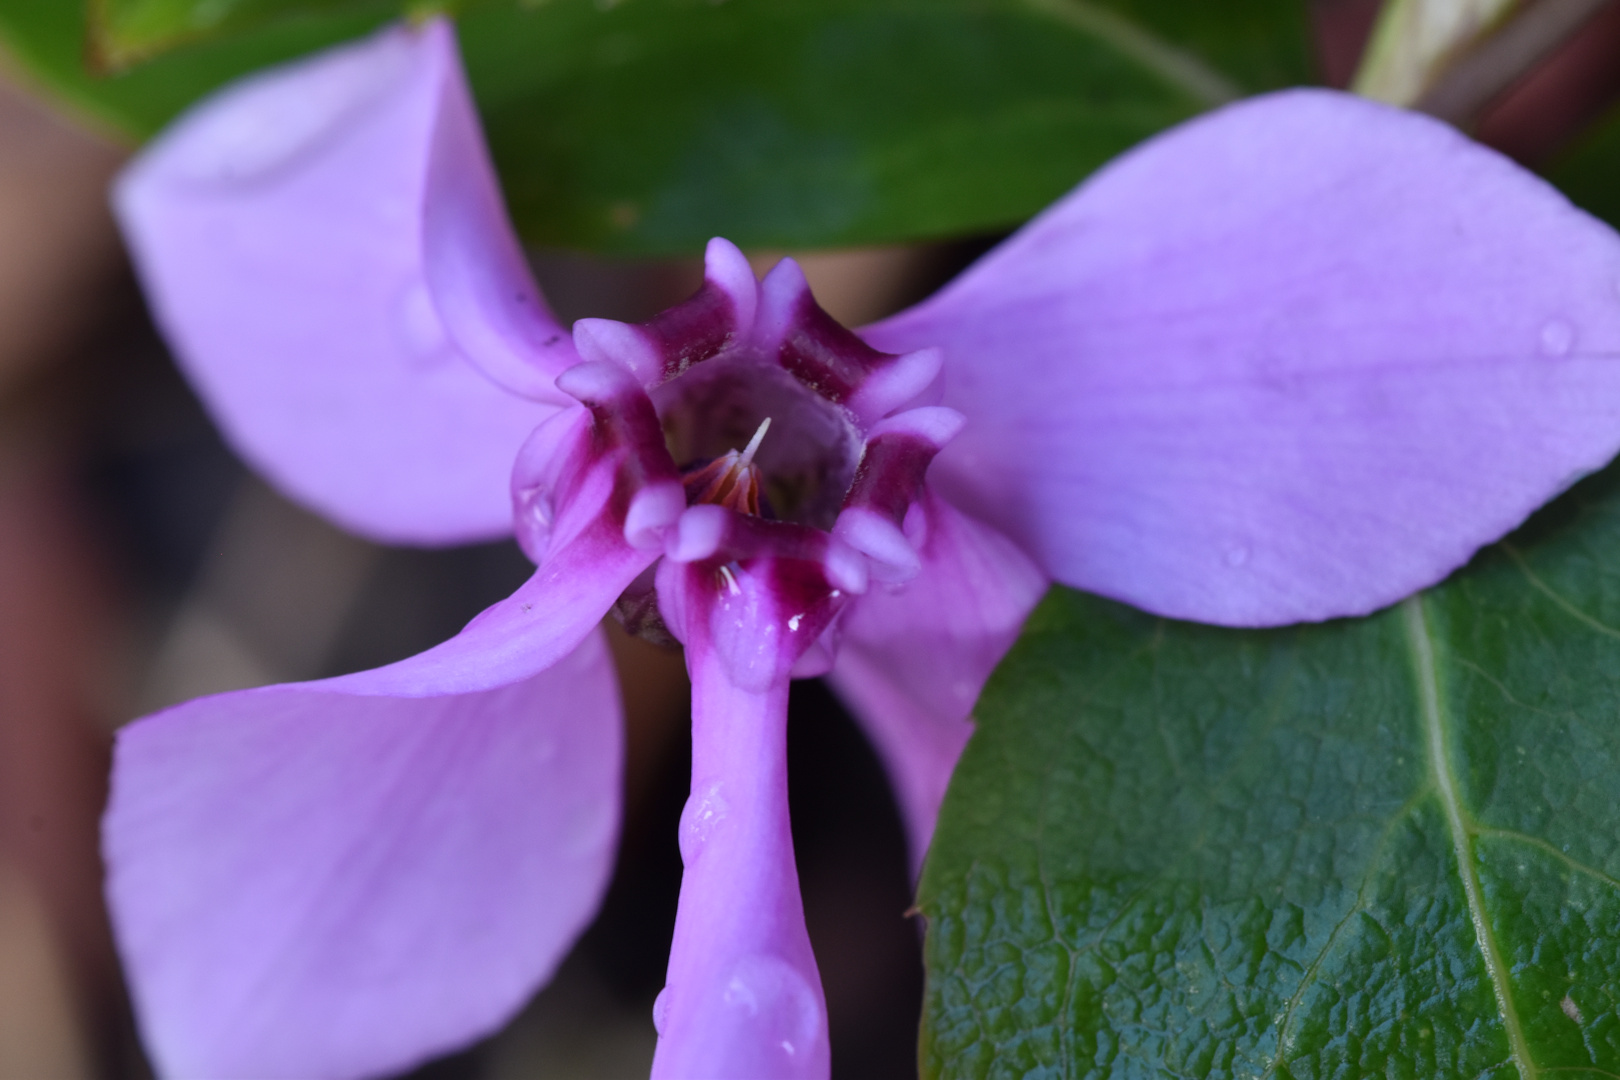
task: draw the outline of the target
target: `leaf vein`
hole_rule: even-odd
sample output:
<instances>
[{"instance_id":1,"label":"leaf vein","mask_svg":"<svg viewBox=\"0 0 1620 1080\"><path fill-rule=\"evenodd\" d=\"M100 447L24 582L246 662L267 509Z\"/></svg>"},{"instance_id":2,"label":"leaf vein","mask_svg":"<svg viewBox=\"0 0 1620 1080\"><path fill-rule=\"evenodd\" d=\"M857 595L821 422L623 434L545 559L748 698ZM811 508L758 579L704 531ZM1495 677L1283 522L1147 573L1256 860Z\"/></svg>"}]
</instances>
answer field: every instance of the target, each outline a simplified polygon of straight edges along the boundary
<instances>
[{"instance_id":1,"label":"leaf vein","mask_svg":"<svg viewBox=\"0 0 1620 1080\"><path fill-rule=\"evenodd\" d=\"M1513 999L1506 967L1497 947L1485 908L1474 860L1470 830L1453 775L1441 701L1434 649L1420 593L1402 602L1402 610L1414 656L1422 719L1432 773L1448 822L1458 868L1475 933L1495 995L1511 1051L1522 1080L1537 1080L1538 1070L1530 1054Z\"/></svg>"},{"instance_id":2,"label":"leaf vein","mask_svg":"<svg viewBox=\"0 0 1620 1080\"><path fill-rule=\"evenodd\" d=\"M1038 804L1035 843L1036 869L1042 888L1042 902L1052 940L1066 951L1068 961L1063 998L1057 1018L1060 1063L1065 1076L1073 1074L1070 1065L1073 1047L1073 1032L1065 1021L1072 1001L1077 966L1074 951L1059 931L1055 916L1051 882L1045 863L1044 837L1053 769L1048 767L1042 775Z\"/></svg>"},{"instance_id":3,"label":"leaf vein","mask_svg":"<svg viewBox=\"0 0 1620 1080\"><path fill-rule=\"evenodd\" d=\"M1544 582L1531 568L1521 553L1511 544L1504 541L1499 546L1508 555L1531 585L1557 606L1592 629L1609 636L1620 637L1620 629L1612 627L1588 614Z\"/></svg>"},{"instance_id":4,"label":"leaf vein","mask_svg":"<svg viewBox=\"0 0 1620 1080\"><path fill-rule=\"evenodd\" d=\"M1435 793L1433 786L1425 786L1392 815L1382 831L1368 863L1354 902L1330 932L1327 940L1301 976L1300 981L1284 1010L1277 1027L1277 1051L1274 1059L1259 1080L1270 1080L1283 1065L1288 1048L1287 1038L1298 1007L1321 965L1332 952L1342 931L1354 920L1355 916L1367 910L1365 898L1396 827L1410 817L1420 803Z\"/></svg>"},{"instance_id":5,"label":"leaf vein","mask_svg":"<svg viewBox=\"0 0 1620 1080\"><path fill-rule=\"evenodd\" d=\"M1575 859L1544 840L1515 830L1487 827L1476 827L1473 831L1476 836L1521 843L1534 848L1556 859L1575 871L1596 879L1620 892L1620 880L1604 872Z\"/></svg>"}]
</instances>

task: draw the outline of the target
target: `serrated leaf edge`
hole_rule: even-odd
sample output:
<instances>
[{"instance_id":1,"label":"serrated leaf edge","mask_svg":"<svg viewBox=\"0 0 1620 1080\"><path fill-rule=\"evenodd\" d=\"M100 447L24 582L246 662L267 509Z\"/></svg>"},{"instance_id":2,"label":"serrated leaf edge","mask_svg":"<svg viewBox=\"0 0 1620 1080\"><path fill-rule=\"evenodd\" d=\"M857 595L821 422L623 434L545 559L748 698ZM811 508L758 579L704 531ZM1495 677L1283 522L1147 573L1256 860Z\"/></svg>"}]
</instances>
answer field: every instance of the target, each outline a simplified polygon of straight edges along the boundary
<instances>
[{"instance_id":1,"label":"serrated leaf edge","mask_svg":"<svg viewBox=\"0 0 1620 1080\"><path fill-rule=\"evenodd\" d=\"M1412 649L1431 772L1446 817L1478 947L1482 953L1509 1043L1509 1048L1522 1080L1537 1080L1540 1073L1531 1056L1510 990L1509 976L1487 916L1473 853L1472 833L1457 791L1442 705L1433 643L1424 611L1421 593L1401 602L1402 615Z\"/></svg>"}]
</instances>

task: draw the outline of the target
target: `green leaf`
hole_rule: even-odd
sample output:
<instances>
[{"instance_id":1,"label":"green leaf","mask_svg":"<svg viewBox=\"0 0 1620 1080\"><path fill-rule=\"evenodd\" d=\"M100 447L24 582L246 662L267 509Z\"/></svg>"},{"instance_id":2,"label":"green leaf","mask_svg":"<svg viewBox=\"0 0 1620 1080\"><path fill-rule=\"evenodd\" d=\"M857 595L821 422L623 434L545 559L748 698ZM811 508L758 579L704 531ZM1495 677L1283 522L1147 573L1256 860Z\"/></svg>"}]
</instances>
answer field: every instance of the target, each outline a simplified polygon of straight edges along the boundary
<instances>
[{"instance_id":1,"label":"green leaf","mask_svg":"<svg viewBox=\"0 0 1620 1080\"><path fill-rule=\"evenodd\" d=\"M801 247L876 243L1003 228L1029 217L1104 161L1151 134L1225 98L1307 80L1310 71L1304 4L1289 0L987 0L550 0L526 4L488 0L459 19L464 54L517 225L532 243L640 254L694 252L712 235L724 234L745 245ZM398 10L398 3L345 4L342 15L304 13L213 44L177 50L120 78L97 83L75 68L83 37L63 0L11 0L0 12L0 32L42 77L140 135L149 134L183 104L218 84L228 65L283 54L291 40L330 41ZM169 11L198 7L199 0L123 0Z\"/></svg>"},{"instance_id":2,"label":"green leaf","mask_svg":"<svg viewBox=\"0 0 1620 1080\"><path fill-rule=\"evenodd\" d=\"M281 19L250 34L224 38L168 54L150 63L113 75L94 73L87 64L88 37L85 8L72 0L3 0L0 4L0 42L28 76L113 135L136 141L150 136L189 105L241 75L365 33L386 21L399 7L388 0L366 0L351 4L343 13Z\"/></svg>"},{"instance_id":3,"label":"green leaf","mask_svg":"<svg viewBox=\"0 0 1620 1080\"><path fill-rule=\"evenodd\" d=\"M366 6L365 0L90 0L89 45L93 59L109 70L121 70L138 61L187 42L212 37L272 21L277 18L335 12Z\"/></svg>"},{"instance_id":4,"label":"green leaf","mask_svg":"<svg viewBox=\"0 0 1620 1080\"><path fill-rule=\"evenodd\" d=\"M1248 0L1224 5L1224 21L1197 4L1094 4L1076 0L732 0L728 3L631 0L605 12L586 0L555 0L537 11L491 11L464 19L463 38L495 151L520 228L536 242L635 252L689 251L721 232L746 246L801 246L866 244L1005 227L1029 217L1097 166L1141 139L1227 96L1305 77L1301 8L1291 0Z\"/></svg>"},{"instance_id":5,"label":"green leaf","mask_svg":"<svg viewBox=\"0 0 1620 1080\"><path fill-rule=\"evenodd\" d=\"M929 1076L1393 1078L1595 1078L1620 1076L1620 563L1620 469L1589 479L1440 587L1370 618L1271 631L1232 631L1156 619L1122 605L1060 589L1047 597L979 703L977 731L950 787L922 883L920 905L928 920L924 1057Z\"/></svg>"},{"instance_id":6,"label":"green leaf","mask_svg":"<svg viewBox=\"0 0 1620 1080\"><path fill-rule=\"evenodd\" d=\"M1572 151L1561 158L1548 172L1548 178L1565 192L1578 206L1620 228L1620 109L1614 109L1589 131Z\"/></svg>"}]
</instances>

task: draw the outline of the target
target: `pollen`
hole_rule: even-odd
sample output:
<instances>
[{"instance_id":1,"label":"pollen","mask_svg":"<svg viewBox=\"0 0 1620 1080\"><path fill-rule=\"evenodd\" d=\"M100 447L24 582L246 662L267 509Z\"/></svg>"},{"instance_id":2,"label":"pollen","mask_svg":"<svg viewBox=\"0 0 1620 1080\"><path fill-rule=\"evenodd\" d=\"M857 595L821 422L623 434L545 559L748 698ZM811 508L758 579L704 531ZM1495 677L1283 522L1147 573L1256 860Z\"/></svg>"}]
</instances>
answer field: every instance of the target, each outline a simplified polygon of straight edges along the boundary
<instances>
[{"instance_id":1,"label":"pollen","mask_svg":"<svg viewBox=\"0 0 1620 1080\"><path fill-rule=\"evenodd\" d=\"M755 516L760 516L760 496L762 477L754 458L771 424L771 419L766 417L743 450L731 450L719 457L686 473L682 479L689 505L704 503L719 505L738 512Z\"/></svg>"}]
</instances>

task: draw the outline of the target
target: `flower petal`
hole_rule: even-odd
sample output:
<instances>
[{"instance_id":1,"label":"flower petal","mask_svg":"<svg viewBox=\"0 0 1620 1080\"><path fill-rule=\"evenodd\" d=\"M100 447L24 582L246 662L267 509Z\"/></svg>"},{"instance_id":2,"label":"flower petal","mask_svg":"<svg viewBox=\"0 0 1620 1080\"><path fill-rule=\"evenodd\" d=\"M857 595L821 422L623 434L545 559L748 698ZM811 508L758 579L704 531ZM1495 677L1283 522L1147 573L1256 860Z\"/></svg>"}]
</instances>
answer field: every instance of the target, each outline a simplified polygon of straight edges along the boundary
<instances>
[{"instance_id":1,"label":"flower petal","mask_svg":"<svg viewBox=\"0 0 1620 1080\"><path fill-rule=\"evenodd\" d=\"M554 377L581 360L569 332L558 323L534 281L510 221L448 22L438 19L422 31L441 59L441 95L431 149L427 156L423 230L424 267L429 288L452 339L472 361L503 386L520 395L546 401L566 401L551 388Z\"/></svg>"},{"instance_id":2,"label":"flower petal","mask_svg":"<svg viewBox=\"0 0 1620 1080\"><path fill-rule=\"evenodd\" d=\"M137 723L121 734L105 831L111 907L148 1043L168 1075L351 1077L395 1070L484 1034L507 1018L549 973L590 915L608 873L616 824L620 741L615 684L596 625L611 605L658 556L627 537L642 496L674 484L672 465L654 460L651 477L639 451L656 425L650 406L626 420L588 403L559 414L535 438L553 451L553 529L534 547L542 565L514 595L484 611L451 641L393 665L328 680L226 694L191 702Z\"/></svg>"},{"instance_id":3,"label":"flower petal","mask_svg":"<svg viewBox=\"0 0 1620 1080\"><path fill-rule=\"evenodd\" d=\"M521 681L478 693L407 698L344 693L340 682L273 687L196 700L137 723L120 734L104 838L109 896L145 1039L164 1076L360 1077L399 1070L483 1035L504 1022L550 974L594 911L611 867L617 824L621 737L615 679L599 631L555 664Z\"/></svg>"},{"instance_id":4,"label":"flower petal","mask_svg":"<svg viewBox=\"0 0 1620 1080\"><path fill-rule=\"evenodd\" d=\"M914 870L926 852L946 785L973 726L969 716L986 679L1017 636L1025 619L1046 589L1047 579L1011 541L959 512L927 490L912 515L920 515L927 534L919 550L922 568L917 578L896 589L875 585L845 613L842 641L829 680L859 720L889 770L909 833Z\"/></svg>"},{"instance_id":5,"label":"flower petal","mask_svg":"<svg viewBox=\"0 0 1620 1080\"><path fill-rule=\"evenodd\" d=\"M945 402L967 415L965 432L936 460L931 479L952 502L1011 534L1054 578L1174 616L1246 626L1368 612L1441 578L1580 475L1607 462L1620 442L1620 240L1541 181L1433 120L1325 91L1291 91L1235 105L1158 137L1100 173L929 301L866 332L875 346L897 352L935 344L946 350Z\"/></svg>"},{"instance_id":6,"label":"flower petal","mask_svg":"<svg viewBox=\"0 0 1620 1080\"><path fill-rule=\"evenodd\" d=\"M788 814L786 743L788 681L784 676L763 689L741 689L728 675L729 666L698 621L685 626L693 693L693 781L678 833L684 868L666 986L653 1009L659 1038L652 1071L653 1080L825 1080L830 1069L825 1000L803 917ZM660 594L678 577L697 590L691 578L712 576L689 566L665 568Z\"/></svg>"},{"instance_id":7,"label":"flower petal","mask_svg":"<svg viewBox=\"0 0 1620 1080\"><path fill-rule=\"evenodd\" d=\"M638 550L625 542L612 517L605 515L555 552L516 593L481 612L455 637L413 657L383 667L311 684L358 694L416 697L482 691L528 678L566 656L604 616L615 601L656 558L659 552Z\"/></svg>"},{"instance_id":8,"label":"flower petal","mask_svg":"<svg viewBox=\"0 0 1620 1080\"><path fill-rule=\"evenodd\" d=\"M474 125L448 26L434 22L417 31L398 29L238 83L181 120L140 157L117 184L116 206L154 310L187 373L242 456L289 494L352 530L386 541L445 543L499 535L511 528L506 478L515 453L529 431L553 409L506 393L470 364L450 340L425 280L422 251L424 193L442 129ZM457 160L464 173L487 174L483 157ZM470 180L454 194L481 197Z\"/></svg>"}]
</instances>

